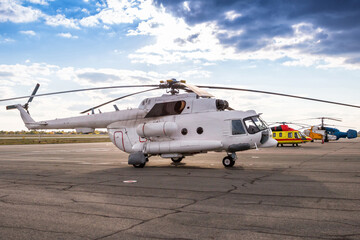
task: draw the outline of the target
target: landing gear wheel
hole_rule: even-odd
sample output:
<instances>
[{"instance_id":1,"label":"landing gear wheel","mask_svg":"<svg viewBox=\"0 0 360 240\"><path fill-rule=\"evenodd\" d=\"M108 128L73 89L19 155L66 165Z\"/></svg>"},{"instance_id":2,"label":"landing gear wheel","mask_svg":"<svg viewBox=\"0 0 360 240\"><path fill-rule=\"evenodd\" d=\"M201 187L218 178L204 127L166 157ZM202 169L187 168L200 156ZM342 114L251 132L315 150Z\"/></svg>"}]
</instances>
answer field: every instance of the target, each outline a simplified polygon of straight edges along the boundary
<instances>
[{"instance_id":1,"label":"landing gear wheel","mask_svg":"<svg viewBox=\"0 0 360 240\"><path fill-rule=\"evenodd\" d=\"M235 160L232 158L228 156L227 156L225 157L224 157L222 162L225 167L233 167L235 163Z\"/></svg>"},{"instance_id":2,"label":"landing gear wheel","mask_svg":"<svg viewBox=\"0 0 360 240\"><path fill-rule=\"evenodd\" d=\"M171 160L175 163L177 163L181 162L184 157L178 157L176 158L171 158Z\"/></svg>"},{"instance_id":3,"label":"landing gear wheel","mask_svg":"<svg viewBox=\"0 0 360 240\"><path fill-rule=\"evenodd\" d=\"M145 163L141 164L133 164L134 168L145 168L143 167L147 164Z\"/></svg>"},{"instance_id":4,"label":"landing gear wheel","mask_svg":"<svg viewBox=\"0 0 360 240\"><path fill-rule=\"evenodd\" d=\"M133 167L136 168L144 168L146 164L147 161L148 163L149 159L147 156L146 159L144 163L138 164L133 164Z\"/></svg>"}]
</instances>

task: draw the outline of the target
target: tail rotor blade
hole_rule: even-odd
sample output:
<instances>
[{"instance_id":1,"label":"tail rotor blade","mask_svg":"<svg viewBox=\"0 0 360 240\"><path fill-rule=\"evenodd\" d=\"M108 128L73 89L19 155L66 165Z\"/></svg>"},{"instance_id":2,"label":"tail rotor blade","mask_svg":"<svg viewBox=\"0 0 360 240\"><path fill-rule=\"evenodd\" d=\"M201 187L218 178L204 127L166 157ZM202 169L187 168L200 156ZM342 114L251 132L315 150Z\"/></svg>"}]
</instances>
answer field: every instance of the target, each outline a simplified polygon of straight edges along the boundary
<instances>
[{"instance_id":1,"label":"tail rotor blade","mask_svg":"<svg viewBox=\"0 0 360 240\"><path fill-rule=\"evenodd\" d=\"M17 105L8 105L10 106L6 106L6 110L10 110L18 108L15 106Z\"/></svg>"},{"instance_id":2,"label":"tail rotor blade","mask_svg":"<svg viewBox=\"0 0 360 240\"><path fill-rule=\"evenodd\" d=\"M31 96L28 101L27 104L31 102L32 102L32 101L38 90L40 86L40 85L41 84L37 83L31 95Z\"/></svg>"}]
</instances>

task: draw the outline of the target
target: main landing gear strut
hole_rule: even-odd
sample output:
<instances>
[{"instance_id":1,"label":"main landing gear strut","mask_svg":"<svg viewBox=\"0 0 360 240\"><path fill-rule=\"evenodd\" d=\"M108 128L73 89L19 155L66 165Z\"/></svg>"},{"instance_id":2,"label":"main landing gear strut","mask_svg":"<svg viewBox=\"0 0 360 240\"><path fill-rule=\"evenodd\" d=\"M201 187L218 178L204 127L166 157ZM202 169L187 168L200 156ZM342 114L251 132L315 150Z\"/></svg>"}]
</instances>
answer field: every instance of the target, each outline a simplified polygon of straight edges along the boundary
<instances>
[{"instance_id":1,"label":"main landing gear strut","mask_svg":"<svg viewBox=\"0 0 360 240\"><path fill-rule=\"evenodd\" d=\"M235 153L232 153L228 154L228 156L224 157L222 162L225 167L233 167L237 158L236 154Z\"/></svg>"}]
</instances>

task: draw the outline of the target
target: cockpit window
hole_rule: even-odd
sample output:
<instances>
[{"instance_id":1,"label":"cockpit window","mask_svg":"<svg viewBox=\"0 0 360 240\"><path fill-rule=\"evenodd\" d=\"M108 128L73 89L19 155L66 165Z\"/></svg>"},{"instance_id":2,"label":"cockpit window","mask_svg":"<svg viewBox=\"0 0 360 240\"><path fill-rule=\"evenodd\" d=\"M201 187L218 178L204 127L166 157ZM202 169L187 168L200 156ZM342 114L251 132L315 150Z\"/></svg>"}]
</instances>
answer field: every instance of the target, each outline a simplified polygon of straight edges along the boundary
<instances>
[{"instance_id":1,"label":"cockpit window","mask_svg":"<svg viewBox=\"0 0 360 240\"><path fill-rule=\"evenodd\" d=\"M184 109L186 105L186 102L184 101L175 101L173 102L158 103L153 106L153 107L145 117L145 118L154 117L164 116L171 115L177 115L181 113Z\"/></svg>"},{"instance_id":2,"label":"cockpit window","mask_svg":"<svg viewBox=\"0 0 360 240\"><path fill-rule=\"evenodd\" d=\"M254 117L249 117L244 119L244 122L246 127L249 134L254 134L260 131L267 129L267 128L266 124L262 121L260 117L256 116L252 116Z\"/></svg>"},{"instance_id":3,"label":"cockpit window","mask_svg":"<svg viewBox=\"0 0 360 240\"><path fill-rule=\"evenodd\" d=\"M251 118L246 118L248 119L244 119L244 122L246 126L248 133L252 134L256 133L260 131L258 127L255 124Z\"/></svg>"},{"instance_id":4,"label":"cockpit window","mask_svg":"<svg viewBox=\"0 0 360 240\"><path fill-rule=\"evenodd\" d=\"M257 127L261 130L264 130L268 128L264 121L258 116L254 117L252 117L252 119Z\"/></svg>"},{"instance_id":5,"label":"cockpit window","mask_svg":"<svg viewBox=\"0 0 360 240\"><path fill-rule=\"evenodd\" d=\"M234 135L245 134L245 130L241 120L232 120L232 135Z\"/></svg>"},{"instance_id":6,"label":"cockpit window","mask_svg":"<svg viewBox=\"0 0 360 240\"><path fill-rule=\"evenodd\" d=\"M297 132L294 133L296 139L297 138L298 140L299 137Z\"/></svg>"}]
</instances>

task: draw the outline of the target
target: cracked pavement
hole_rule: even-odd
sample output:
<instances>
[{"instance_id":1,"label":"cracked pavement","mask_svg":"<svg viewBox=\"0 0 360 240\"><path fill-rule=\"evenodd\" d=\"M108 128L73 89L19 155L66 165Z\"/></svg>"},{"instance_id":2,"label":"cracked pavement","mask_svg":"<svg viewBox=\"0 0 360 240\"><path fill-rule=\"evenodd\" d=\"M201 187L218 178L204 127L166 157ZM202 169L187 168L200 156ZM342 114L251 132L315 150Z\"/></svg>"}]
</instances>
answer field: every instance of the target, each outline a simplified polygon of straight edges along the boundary
<instances>
[{"instance_id":1,"label":"cracked pavement","mask_svg":"<svg viewBox=\"0 0 360 240\"><path fill-rule=\"evenodd\" d=\"M317 143L310 143L297 147L289 147L255 150L238 153L238 159L234 168L226 169L221 164L224 153L209 153L185 158L180 164L173 164L170 160L152 157L144 169L136 169L127 164L127 155L118 150L110 143L0 146L0 239L204 239L360 239L360 140L342 140L325 144ZM137 180L126 184L126 180Z\"/></svg>"}]
</instances>

